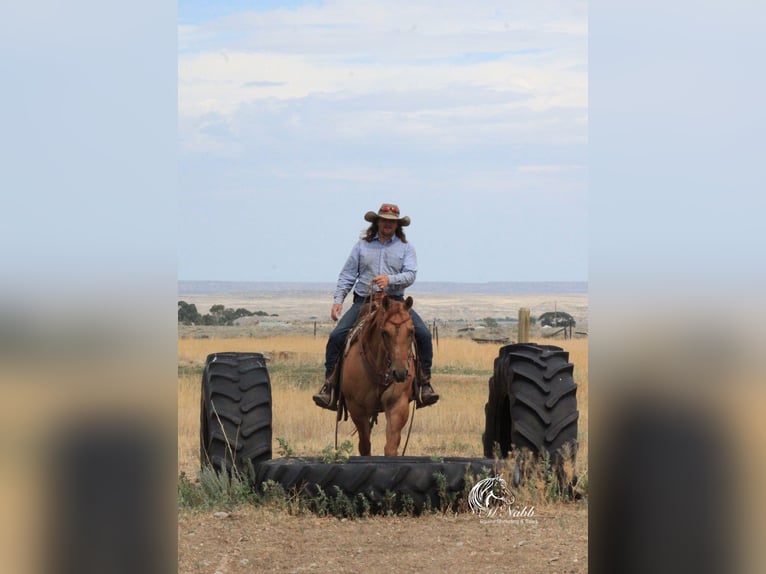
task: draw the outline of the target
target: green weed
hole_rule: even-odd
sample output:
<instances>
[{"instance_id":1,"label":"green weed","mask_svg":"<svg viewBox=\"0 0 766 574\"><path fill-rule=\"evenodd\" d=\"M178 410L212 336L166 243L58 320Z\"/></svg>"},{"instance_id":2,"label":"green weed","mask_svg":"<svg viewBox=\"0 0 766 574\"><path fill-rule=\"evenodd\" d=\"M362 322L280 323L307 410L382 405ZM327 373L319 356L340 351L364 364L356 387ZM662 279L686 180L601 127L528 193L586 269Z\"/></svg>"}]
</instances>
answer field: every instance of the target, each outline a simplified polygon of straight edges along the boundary
<instances>
[{"instance_id":1,"label":"green weed","mask_svg":"<svg viewBox=\"0 0 766 574\"><path fill-rule=\"evenodd\" d=\"M347 440L341 443L337 449L332 445L327 445L322 451L321 457L324 463L331 464L346 463L350 459L354 446L350 440Z\"/></svg>"}]
</instances>

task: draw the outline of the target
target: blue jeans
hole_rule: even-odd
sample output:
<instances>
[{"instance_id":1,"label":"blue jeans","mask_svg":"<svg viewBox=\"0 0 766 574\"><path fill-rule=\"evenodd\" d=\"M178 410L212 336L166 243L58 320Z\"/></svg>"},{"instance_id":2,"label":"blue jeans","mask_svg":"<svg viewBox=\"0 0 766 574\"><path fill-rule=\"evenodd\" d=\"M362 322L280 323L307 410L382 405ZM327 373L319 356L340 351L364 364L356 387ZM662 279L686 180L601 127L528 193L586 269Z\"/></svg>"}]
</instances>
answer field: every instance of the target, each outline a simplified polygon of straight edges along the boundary
<instances>
[{"instance_id":1,"label":"blue jeans","mask_svg":"<svg viewBox=\"0 0 766 574\"><path fill-rule=\"evenodd\" d=\"M326 360L325 364L326 372L325 379L329 378L341 353L343 352L346 338L358 317L360 308L364 302L364 298L354 297L354 302L347 312L343 315L329 336L326 348ZM414 310L410 308L410 314L413 320L414 332L423 372L426 377L430 379L433 356L433 351L431 334L422 319Z\"/></svg>"}]
</instances>

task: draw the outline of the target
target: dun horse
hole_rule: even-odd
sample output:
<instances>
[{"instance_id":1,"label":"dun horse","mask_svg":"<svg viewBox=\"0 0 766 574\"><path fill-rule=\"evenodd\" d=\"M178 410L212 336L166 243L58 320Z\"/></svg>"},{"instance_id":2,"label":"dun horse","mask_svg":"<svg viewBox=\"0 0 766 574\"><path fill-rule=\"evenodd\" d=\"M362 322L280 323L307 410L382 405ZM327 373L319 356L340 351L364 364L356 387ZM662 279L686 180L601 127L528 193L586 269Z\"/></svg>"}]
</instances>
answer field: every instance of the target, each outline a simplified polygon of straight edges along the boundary
<instances>
[{"instance_id":1,"label":"dun horse","mask_svg":"<svg viewBox=\"0 0 766 574\"><path fill-rule=\"evenodd\" d=\"M379 412L384 412L386 419L386 443L384 451L385 456L397 456L401 438L401 433L407 421L416 368L414 352L414 328L409 310L414 302L410 296L402 303L385 297L373 304L368 312L360 311L360 320L350 334L350 343L342 366L340 383L343 400L359 434L359 454L366 457L371 454L371 429Z\"/></svg>"}]
</instances>

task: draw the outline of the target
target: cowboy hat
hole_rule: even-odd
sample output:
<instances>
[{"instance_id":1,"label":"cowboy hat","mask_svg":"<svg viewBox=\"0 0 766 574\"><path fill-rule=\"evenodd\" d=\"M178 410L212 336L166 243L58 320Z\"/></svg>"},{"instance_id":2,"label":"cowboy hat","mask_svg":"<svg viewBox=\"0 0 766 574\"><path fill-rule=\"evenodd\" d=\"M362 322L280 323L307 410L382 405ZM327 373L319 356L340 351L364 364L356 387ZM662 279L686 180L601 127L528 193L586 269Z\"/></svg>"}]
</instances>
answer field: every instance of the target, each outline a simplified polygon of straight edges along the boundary
<instances>
[{"instance_id":1,"label":"cowboy hat","mask_svg":"<svg viewBox=\"0 0 766 574\"><path fill-rule=\"evenodd\" d=\"M369 211L364 215L364 219L369 222L373 222L380 218L399 221L402 226L408 226L411 222L410 218L406 216L399 218L400 211L397 205L383 203L377 213Z\"/></svg>"}]
</instances>

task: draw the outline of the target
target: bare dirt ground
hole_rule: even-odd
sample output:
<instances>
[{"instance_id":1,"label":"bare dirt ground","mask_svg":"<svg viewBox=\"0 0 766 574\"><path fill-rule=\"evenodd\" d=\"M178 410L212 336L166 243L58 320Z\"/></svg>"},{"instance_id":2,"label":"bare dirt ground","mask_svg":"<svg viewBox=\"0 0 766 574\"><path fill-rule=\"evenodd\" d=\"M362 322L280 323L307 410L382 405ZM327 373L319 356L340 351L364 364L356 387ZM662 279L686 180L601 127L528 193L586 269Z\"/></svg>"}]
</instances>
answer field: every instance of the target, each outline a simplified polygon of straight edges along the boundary
<instances>
[{"instance_id":1,"label":"bare dirt ground","mask_svg":"<svg viewBox=\"0 0 766 574\"><path fill-rule=\"evenodd\" d=\"M581 573L588 572L587 556L588 534L586 503L551 505L537 511L531 523L487 522L472 514L425 515L417 518L401 517L375 517L360 519L342 519L310 515L296 516L261 508L244 507L216 517L213 512L180 512L178 522L179 573L236 573L269 572L286 573L363 572L367 573L452 572Z\"/></svg>"}]
</instances>

